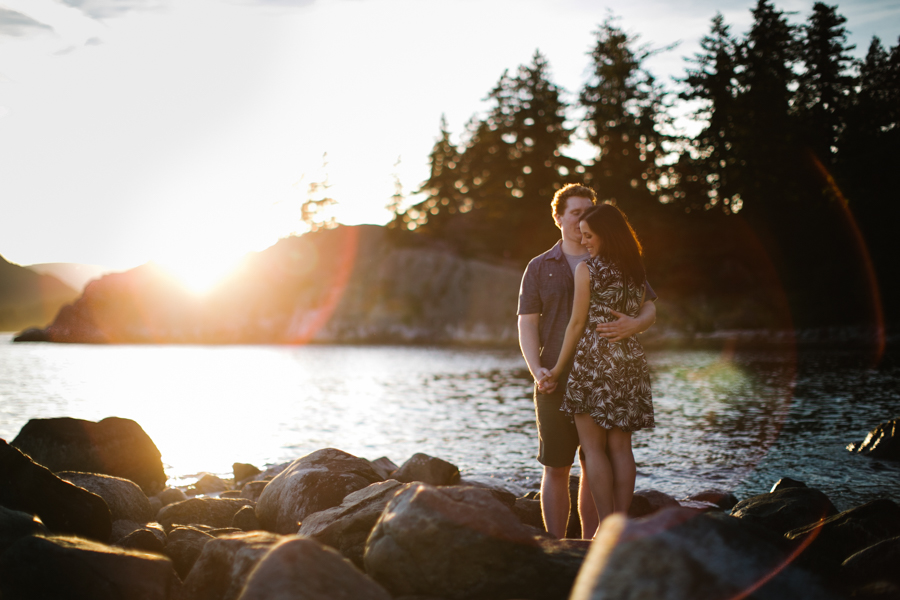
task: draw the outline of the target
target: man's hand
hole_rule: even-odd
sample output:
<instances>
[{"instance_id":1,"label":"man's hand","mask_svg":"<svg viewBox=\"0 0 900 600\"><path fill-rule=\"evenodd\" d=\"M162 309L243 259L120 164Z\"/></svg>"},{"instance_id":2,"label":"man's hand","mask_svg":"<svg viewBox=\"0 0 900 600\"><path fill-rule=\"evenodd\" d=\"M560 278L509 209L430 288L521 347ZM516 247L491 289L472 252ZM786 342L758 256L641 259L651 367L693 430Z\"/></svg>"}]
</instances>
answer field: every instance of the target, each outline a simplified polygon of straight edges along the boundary
<instances>
[{"instance_id":1,"label":"man's hand","mask_svg":"<svg viewBox=\"0 0 900 600\"><path fill-rule=\"evenodd\" d=\"M611 342L618 342L628 338L642 331L642 323L637 319L611 309L608 310L618 319L611 322L597 324L596 330L601 337L605 337Z\"/></svg>"},{"instance_id":2,"label":"man's hand","mask_svg":"<svg viewBox=\"0 0 900 600\"><path fill-rule=\"evenodd\" d=\"M535 374L535 379L538 389L541 393L548 394L553 392L556 388L558 383L555 379L551 381L552 375L551 370L543 367L540 367Z\"/></svg>"}]
</instances>

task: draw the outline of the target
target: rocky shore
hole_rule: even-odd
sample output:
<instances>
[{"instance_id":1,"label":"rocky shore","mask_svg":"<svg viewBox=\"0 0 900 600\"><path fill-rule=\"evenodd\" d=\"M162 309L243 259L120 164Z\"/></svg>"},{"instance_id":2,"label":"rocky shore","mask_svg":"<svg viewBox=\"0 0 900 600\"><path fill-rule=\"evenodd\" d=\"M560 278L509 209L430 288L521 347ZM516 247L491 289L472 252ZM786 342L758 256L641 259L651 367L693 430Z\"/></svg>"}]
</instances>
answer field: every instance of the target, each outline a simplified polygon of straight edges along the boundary
<instances>
[{"instance_id":1,"label":"rocky shore","mask_svg":"<svg viewBox=\"0 0 900 600\"><path fill-rule=\"evenodd\" d=\"M900 598L900 505L886 497L839 513L827 495L798 481L782 478L769 493L739 500L726 490L702 490L681 500L655 490L638 490L628 515L607 517L594 541L581 540L577 514L573 510L566 539L556 539L545 532L535 492L519 498L502 486L465 480L456 466L440 458L418 453L398 465L385 456L372 461L329 447L266 470L236 462L232 479L207 474L186 488L168 487L156 445L135 421L113 417L96 422L62 418L30 421L10 444L0 439L0 599L54 599L267 600L279 599L470 600L642 598L708 600L727 598ZM862 443L847 448L884 460L900 460L900 418L881 424Z\"/></svg>"}]
</instances>

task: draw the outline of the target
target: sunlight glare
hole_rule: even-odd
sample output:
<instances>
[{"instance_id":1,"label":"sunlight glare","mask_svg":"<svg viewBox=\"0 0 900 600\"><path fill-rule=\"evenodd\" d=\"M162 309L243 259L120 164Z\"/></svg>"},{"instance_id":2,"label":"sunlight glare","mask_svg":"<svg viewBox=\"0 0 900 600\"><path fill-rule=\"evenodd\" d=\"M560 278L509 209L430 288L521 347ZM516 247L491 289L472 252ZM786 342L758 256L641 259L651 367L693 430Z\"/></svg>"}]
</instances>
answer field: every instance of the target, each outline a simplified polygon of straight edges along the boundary
<instances>
[{"instance_id":1,"label":"sunlight glare","mask_svg":"<svg viewBox=\"0 0 900 600\"><path fill-rule=\"evenodd\" d=\"M161 266L175 277L187 290L196 295L206 295L228 276L237 266L243 256L241 252L218 252L208 249L189 251L177 258L169 258L158 261Z\"/></svg>"}]
</instances>

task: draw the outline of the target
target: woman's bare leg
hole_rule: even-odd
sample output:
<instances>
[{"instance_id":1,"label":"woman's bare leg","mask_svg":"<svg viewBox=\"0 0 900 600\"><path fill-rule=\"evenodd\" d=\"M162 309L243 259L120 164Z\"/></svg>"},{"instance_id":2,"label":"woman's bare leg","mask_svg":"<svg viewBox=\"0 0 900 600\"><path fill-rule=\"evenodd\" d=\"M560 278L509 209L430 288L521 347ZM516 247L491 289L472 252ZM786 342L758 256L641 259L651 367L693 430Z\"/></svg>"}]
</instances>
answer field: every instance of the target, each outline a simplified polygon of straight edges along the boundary
<instances>
[{"instance_id":1,"label":"woman's bare leg","mask_svg":"<svg viewBox=\"0 0 900 600\"><path fill-rule=\"evenodd\" d=\"M578 510L582 528L582 539L592 539L598 528L599 522L596 507L590 489L589 479L587 472L585 460L582 452L579 452L579 458L582 474L579 484Z\"/></svg>"},{"instance_id":2,"label":"woman's bare leg","mask_svg":"<svg viewBox=\"0 0 900 600\"><path fill-rule=\"evenodd\" d=\"M636 467L631 444L631 433L616 427L607 432L606 448L613 474L613 493L615 512L627 513L633 497L636 475Z\"/></svg>"},{"instance_id":3,"label":"woman's bare leg","mask_svg":"<svg viewBox=\"0 0 900 600\"><path fill-rule=\"evenodd\" d=\"M585 454L585 467L587 471L589 488L597 510L598 521L600 522L614 510L613 483L614 485L613 473L610 462L606 454L607 438L607 430L596 424L589 414L575 414L574 419L582 449Z\"/></svg>"}]
</instances>

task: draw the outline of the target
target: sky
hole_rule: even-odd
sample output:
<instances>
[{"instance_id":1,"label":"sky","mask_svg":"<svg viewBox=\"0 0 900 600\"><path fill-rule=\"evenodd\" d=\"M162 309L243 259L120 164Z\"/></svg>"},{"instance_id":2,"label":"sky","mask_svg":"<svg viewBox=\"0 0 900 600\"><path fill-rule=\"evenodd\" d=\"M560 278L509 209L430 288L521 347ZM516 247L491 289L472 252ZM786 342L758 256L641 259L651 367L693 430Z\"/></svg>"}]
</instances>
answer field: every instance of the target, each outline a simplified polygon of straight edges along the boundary
<instances>
[{"instance_id":1,"label":"sky","mask_svg":"<svg viewBox=\"0 0 900 600\"><path fill-rule=\"evenodd\" d=\"M428 177L428 155L437 137L443 113L456 142L470 117L487 109L483 99L504 71L530 62L537 48L549 59L552 79L574 97L586 78L594 30L611 13L623 28L658 48L678 42L676 49L653 57L646 66L665 83L681 75L717 10L739 35L749 28L754 0L432 0L0 0L0 255L15 263L76 262L126 269L153 260L198 278L222 272L247 252L262 250L286 235L304 231L299 212L310 182L329 181L335 219L346 224L386 223L396 175L408 195ZM900 29L900 0L856 0L839 6L861 57L875 34L888 47L896 44ZM782 0L774 3L801 23L811 11L811 0Z\"/></svg>"}]
</instances>

